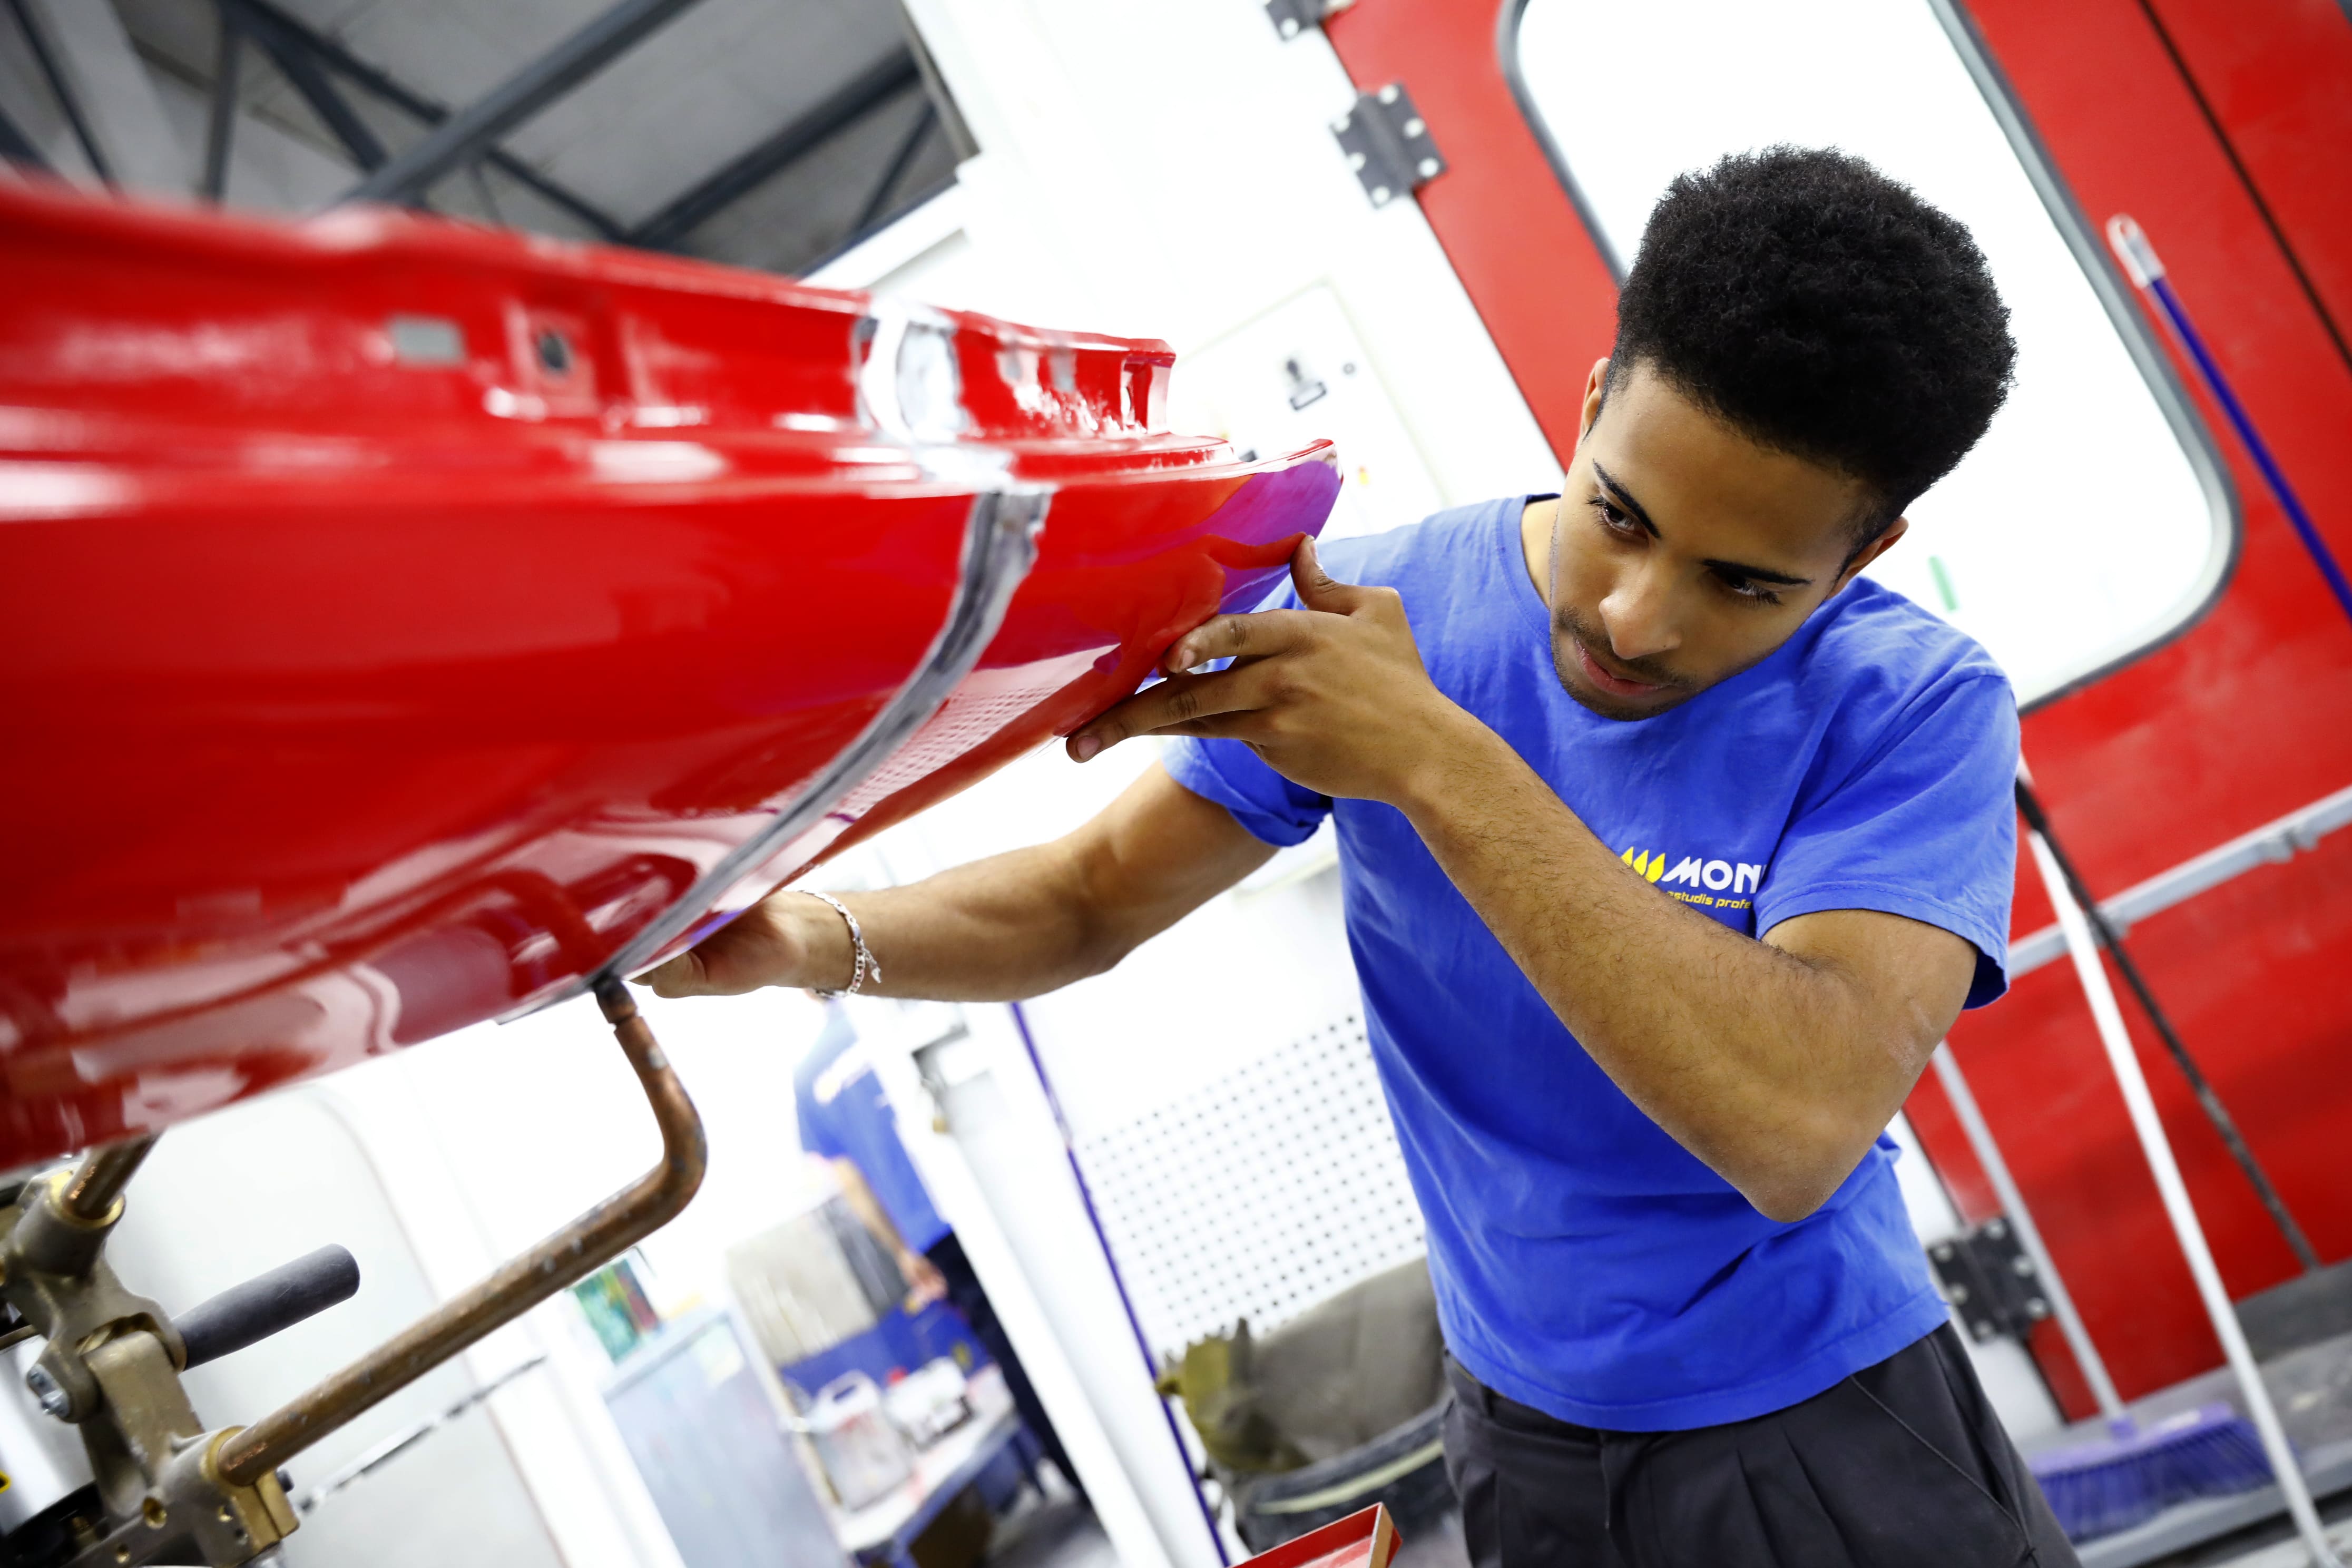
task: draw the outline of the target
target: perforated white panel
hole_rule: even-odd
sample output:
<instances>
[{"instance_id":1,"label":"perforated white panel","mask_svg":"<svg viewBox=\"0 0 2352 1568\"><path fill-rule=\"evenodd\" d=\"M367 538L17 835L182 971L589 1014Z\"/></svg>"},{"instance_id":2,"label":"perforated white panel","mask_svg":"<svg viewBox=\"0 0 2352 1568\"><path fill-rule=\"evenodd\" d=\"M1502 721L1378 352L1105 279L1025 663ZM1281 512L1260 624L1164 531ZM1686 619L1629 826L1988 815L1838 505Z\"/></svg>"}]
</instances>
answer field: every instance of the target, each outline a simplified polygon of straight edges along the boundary
<instances>
[{"instance_id":1,"label":"perforated white panel","mask_svg":"<svg viewBox=\"0 0 2352 1568\"><path fill-rule=\"evenodd\" d=\"M1080 1144L1079 1158L1144 1331L1156 1351L1166 1355L1245 1316L1255 1333L1274 1328L1360 1279L1423 1253L1423 1231L1359 1016L1349 1014L1188 1096Z\"/></svg>"}]
</instances>

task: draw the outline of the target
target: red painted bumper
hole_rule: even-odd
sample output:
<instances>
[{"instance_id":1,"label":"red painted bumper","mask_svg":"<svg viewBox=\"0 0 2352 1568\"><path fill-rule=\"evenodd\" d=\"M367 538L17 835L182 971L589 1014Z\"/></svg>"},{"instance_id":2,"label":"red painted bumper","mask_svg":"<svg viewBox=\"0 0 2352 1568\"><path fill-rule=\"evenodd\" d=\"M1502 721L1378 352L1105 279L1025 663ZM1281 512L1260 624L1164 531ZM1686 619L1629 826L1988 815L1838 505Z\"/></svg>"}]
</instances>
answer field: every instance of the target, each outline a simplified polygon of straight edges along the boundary
<instances>
[{"instance_id":1,"label":"red painted bumper","mask_svg":"<svg viewBox=\"0 0 2352 1568\"><path fill-rule=\"evenodd\" d=\"M575 247L374 211L282 226L0 187L0 706L11 738L0 799L0 1168L165 1122L275 1084L569 994L602 967L638 968L838 847L980 777L1131 691L1176 635L1269 587L1299 533L1319 528L1339 484L1328 448L1244 466L1222 443L1167 435L1159 418L1171 355L1165 344L1028 330L973 315L898 311L855 295L640 253Z\"/></svg>"}]
</instances>

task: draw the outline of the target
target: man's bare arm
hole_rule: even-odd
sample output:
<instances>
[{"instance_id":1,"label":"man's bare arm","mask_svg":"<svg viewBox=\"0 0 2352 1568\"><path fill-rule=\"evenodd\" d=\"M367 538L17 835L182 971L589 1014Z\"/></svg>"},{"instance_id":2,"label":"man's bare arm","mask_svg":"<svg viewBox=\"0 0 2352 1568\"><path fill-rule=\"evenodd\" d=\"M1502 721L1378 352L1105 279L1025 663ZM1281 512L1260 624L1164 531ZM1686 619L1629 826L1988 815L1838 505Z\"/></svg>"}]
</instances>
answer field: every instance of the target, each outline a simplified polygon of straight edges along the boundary
<instances>
[{"instance_id":1,"label":"man's bare arm","mask_svg":"<svg viewBox=\"0 0 2352 1568\"><path fill-rule=\"evenodd\" d=\"M1633 1101L1771 1218L1793 1221L1819 1207L1854 1168L1900 1106L1962 1006L1975 970L1975 949L1942 928L1874 910L1830 910L1790 919L1754 941L1664 896L1613 857L1509 746L1482 726L1483 743L1466 734L1424 787L1399 804L1444 868L1565 1025Z\"/></svg>"},{"instance_id":2,"label":"man's bare arm","mask_svg":"<svg viewBox=\"0 0 2352 1568\"><path fill-rule=\"evenodd\" d=\"M1190 793L1156 764L1097 816L1061 839L984 859L903 888L844 895L884 973L879 984L869 977L863 994L974 1002L1024 999L1108 969L1141 942L1245 877L1273 853L1222 807ZM734 994L770 985L836 989L848 984L855 961L845 923L835 910L805 894L777 894L644 979L659 996Z\"/></svg>"},{"instance_id":3,"label":"man's bare arm","mask_svg":"<svg viewBox=\"0 0 2352 1568\"><path fill-rule=\"evenodd\" d=\"M937 1266L909 1245L853 1159L836 1154L826 1162L854 1215L892 1258L908 1284L907 1310L915 1311L946 1295L948 1284Z\"/></svg>"}]
</instances>

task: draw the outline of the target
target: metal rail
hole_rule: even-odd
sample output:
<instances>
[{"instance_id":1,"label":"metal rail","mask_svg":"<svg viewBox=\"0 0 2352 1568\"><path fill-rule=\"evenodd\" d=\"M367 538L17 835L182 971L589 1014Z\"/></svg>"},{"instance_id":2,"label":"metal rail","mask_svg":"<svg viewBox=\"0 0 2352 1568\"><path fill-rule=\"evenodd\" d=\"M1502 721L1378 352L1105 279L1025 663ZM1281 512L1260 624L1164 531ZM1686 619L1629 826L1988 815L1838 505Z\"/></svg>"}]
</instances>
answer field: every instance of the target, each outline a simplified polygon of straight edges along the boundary
<instances>
[{"instance_id":1,"label":"metal rail","mask_svg":"<svg viewBox=\"0 0 2352 1568\"><path fill-rule=\"evenodd\" d=\"M2162 872L2098 904L2099 911L2119 934L2127 934L2131 925L2264 865L2285 863L2297 852L2313 850L2324 836L2352 825L2352 786L2347 786ZM2061 928L2054 924L2012 942L2008 969L2011 981L2065 956L2066 950Z\"/></svg>"},{"instance_id":2,"label":"metal rail","mask_svg":"<svg viewBox=\"0 0 2352 1568\"><path fill-rule=\"evenodd\" d=\"M630 1187L593 1207L468 1290L249 1427L235 1433L218 1451L217 1474L231 1486L250 1486L290 1458L549 1297L575 1282L671 1219L686 1206L701 1184L707 1159L702 1128L692 1103L620 980L608 978L597 985L597 1000L635 1070L663 1133L664 1159Z\"/></svg>"}]
</instances>

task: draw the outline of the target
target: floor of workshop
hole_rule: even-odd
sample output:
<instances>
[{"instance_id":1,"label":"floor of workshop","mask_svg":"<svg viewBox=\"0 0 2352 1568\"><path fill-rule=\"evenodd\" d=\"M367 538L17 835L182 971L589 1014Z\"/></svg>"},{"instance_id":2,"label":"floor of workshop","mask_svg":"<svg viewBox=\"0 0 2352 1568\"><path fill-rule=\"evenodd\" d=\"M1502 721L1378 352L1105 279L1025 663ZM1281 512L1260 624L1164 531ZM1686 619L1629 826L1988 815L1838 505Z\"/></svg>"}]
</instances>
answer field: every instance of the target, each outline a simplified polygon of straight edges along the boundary
<instances>
[{"instance_id":1,"label":"floor of workshop","mask_svg":"<svg viewBox=\"0 0 2352 1568\"><path fill-rule=\"evenodd\" d=\"M2151 1562L2146 1568L2309 1568L2310 1555L2283 1516L2229 1537ZM2321 1510L2331 1544L2339 1557L2352 1562L2352 1495L2342 1495L2324 1502Z\"/></svg>"},{"instance_id":2,"label":"floor of workshop","mask_svg":"<svg viewBox=\"0 0 2352 1568\"><path fill-rule=\"evenodd\" d=\"M989 1568L1119 1568L1119 1562L1092 1513L1074 1500L1058 1498L1043 1504L1030 1503L1003 1522L988 1559ZM2147 1568L2307 1568L2309 1556L2283 1520L2147 1563ZM1458 1516L1448 1516L1438 1528L1406 1542L1391 1568L1468 1568ZM2352 1562L2352 1496L2346 1496L2324 1510L2332 1542L2340 1555Z\"/></svg>"},{"instance_id":3,"label":"floor of workshop","mask_svg":"<svg viewBox=\"0 0 2352 1568\"><path fill-rule=\"evenodd\" d=\"M990 1568L1119 1568L1118 1560L1090 1509L1076 1498L1057 1493L1042 1502L1026 1494L1022 1504L998 1523L987 1561Z\"/></svg>"},{"instance_id":4,"label":"floor of workshop","mask_svg":"<svg viewBox=\"0 0 2352 1568\"><path fill-rule=\"evenodd\" d=\"M988 1560L989 1568L1119 1568L1119 1562L1092 1512L1074 1500L1058 1496L1045 1502L1027 1501L1000 1523ZM1406 1541L1391 1568L1469 1568L1458 1516L1450 1515L1435 1528Z\"/></svg>"}]
</instances>

